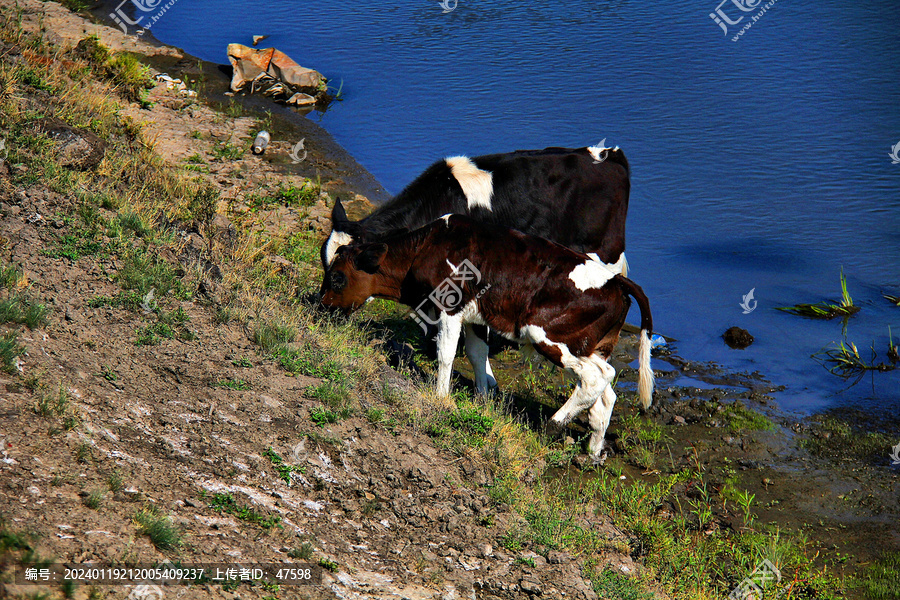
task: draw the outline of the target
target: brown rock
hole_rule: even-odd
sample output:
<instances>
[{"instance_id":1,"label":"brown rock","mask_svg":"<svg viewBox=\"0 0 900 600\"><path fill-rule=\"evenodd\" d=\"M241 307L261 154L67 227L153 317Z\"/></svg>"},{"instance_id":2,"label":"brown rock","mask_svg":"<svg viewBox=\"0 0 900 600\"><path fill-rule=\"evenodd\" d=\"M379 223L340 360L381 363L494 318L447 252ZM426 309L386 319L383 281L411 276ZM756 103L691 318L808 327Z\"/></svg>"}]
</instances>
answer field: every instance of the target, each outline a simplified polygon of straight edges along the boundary
<instances>
[{"instance_id":1,"label":"brown rock","mask_svg":"<svg viewBox=\"0 0 900 600\"><path fill-rule=\"evenodd\" d=\"M754 337L746 330L735 326L728 329L722 336L725 342L729 347L737 349L744 349L753 343Z\"/></svg>"},{"instance_id":2,"label":"brown rock","mask_svg":"<svg viewBox=\"0 0 900 600\"><path fill-rule=\"evenodd\" d=\"M286 95L293 96L298 92L307 92L316 93L324 78L321 74L314 70L301 66L285 54L273 48L255 49L239 44L228 44L227 54L234 70L230 89L235 92L240 91L248 84L264 74L276 81L268 86L272 88L279 85L286 87Z\"/></svg>"}]
</instances>

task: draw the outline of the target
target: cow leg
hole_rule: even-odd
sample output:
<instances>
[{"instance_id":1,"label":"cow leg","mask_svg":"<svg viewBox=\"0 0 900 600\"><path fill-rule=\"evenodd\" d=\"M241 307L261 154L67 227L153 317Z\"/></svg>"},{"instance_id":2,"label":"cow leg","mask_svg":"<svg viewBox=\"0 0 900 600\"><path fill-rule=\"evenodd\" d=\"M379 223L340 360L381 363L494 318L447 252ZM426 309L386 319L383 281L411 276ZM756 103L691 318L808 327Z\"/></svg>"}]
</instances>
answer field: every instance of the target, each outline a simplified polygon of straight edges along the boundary
<instances>
[{"instance_id":1,"label":"cow leg","mask_svg":"<svg viewBox=\"0 0 900 600\"><path fill-rule=\"evenodd\" d=\"M569 356L562 359L563 365L574 372L580 379L573 393L563 406L551 418L551 427L555 429L562 429L576 416L582 411L591 407L596 401L602 392L606 381L598 365L588 357L582 358Z\"/></svg>"},{"instance_id":2,"label":"cow leg","mask_svg":"<svg viewBox=\"0 0 900 600\"><path fill-rule=\"evenodd\" d=\"M462 319L460 315L452 316L442 312L439 318L438 330L436 343L437 343L438 372L437 379L437 391L439 396L445 397L450 395L450 382L452 370L452 364L455 357L462 326Z\"/></svg>"},{"instance_id":3,"label":"cow leg","mask_svg":"<svg viewBox=\"0 0 900 600\"><path fill-rule=\"evenodd\" d=\"M498 386L494 376L489 361L489 347L485 340L480 336L475 333L475 326L468 324L465 327L465 352L474 372L476 392L480 394L487 394Z\"/></svg>"},{"instance_id":4,"label":"cow leg","mask_svg":"<svg viewBox=\"0 0 900 600\"><path fill-rule=\"evenodd\" d=\"M612 387L612 382L615 377L615 369L596 354L593 355L602 373L606 384L603 391L590 410L589 417L589 422L593 431L589 444L589 455L595 464L601 461L601 456L605 443L605 436L616 399L616 395Z\"/></svg>"}]
</instances>

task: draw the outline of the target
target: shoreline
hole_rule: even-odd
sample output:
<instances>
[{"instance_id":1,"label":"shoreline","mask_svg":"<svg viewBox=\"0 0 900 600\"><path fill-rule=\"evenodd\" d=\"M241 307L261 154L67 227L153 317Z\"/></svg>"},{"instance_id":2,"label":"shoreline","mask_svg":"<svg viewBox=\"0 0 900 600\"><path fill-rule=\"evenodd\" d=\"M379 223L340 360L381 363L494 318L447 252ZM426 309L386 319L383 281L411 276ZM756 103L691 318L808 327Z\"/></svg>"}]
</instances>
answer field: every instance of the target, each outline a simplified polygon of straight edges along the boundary
<instances>
[{"instance_id":1,"label":"shoreline","mask_svg":"<svg viewBox=\"0 0 900 600\"><path fill-rule=\"evenodd\" d=\"M224 489L210 485L210 490L230 489L235 495L238 489L247 488L245 471L237 464L252 465L252 471L264 471L272 466L260 459L267 445L275 446L281 457L297 450L291 446L297 439L298 428L306 437L302 438L318 450L321 448L328 461L313 453L303 454L305 475L311 479L317 470L328 470L327 466L347 459L354 469L360 469L359 482L348 484L362 487L339 489L337 491L328 489L332 484L300 489L309 497L300 499L296 488L286 488L269 483L253 483L266 493L254 492L258 496L247 494L255 502L268 509L283 509L285 519L305 518L307 532L317 522L312 516L301 514L302 501L322 502L328 517L357 525L365 522L365 528L348 525L346 529L333 534L325 561L364 561L366 558L351 548L349 551L339 543L351 539L363 545L385 533L379 527L377 518L391 519L400 518L389 515L404 515L412 521L420 519L440 524L441 532L452 536L451 531L468 528L477 533L480 542L493 544L496 551L487 552L482 548L453 548L456 555L445 547L418 558L429 564L436 563L439 568L444 558L489 561L490 555L500 553L499 539L509 543L501 552L507 559L496 561L503 564L511 563L519 588L515 596L502 596L502 587L497 588L496 597L520 597L522 581L530 587L538 572L542 579L552 579L549 569L560 569L559 575L573 590L579 589L577 580L580 570L574 568L574 563L566 567L550 560L550 551L534 552L540 547L523 545L520 550L514 551L516 540L501 535L502 532L487 528L488 520L510 526L512 532L521 517L508 509L514 498L497 502L495 499L488 511L484 497L494 493L497 483L492 481L483 464L471 460L473 450L460 450L448 442L431 446L429 439L445 439L454 430L440 419L425 426L416 425L411 431L385 424L389 422L385 416L370 412L328 425L328 428L303 429L297 411L292 404L290 409L284 408L283 402L311 403L308 389L318 390L324 395L320 364L328 366L328 360L317 358L316 365L306 367L309 371L284 374L285 368L266 354L250 355L258 340L247 331L254 331L261 315L271 308L262 302L256 316L251 315L245 324L223 324L217 321L218 313L212 316L202 303L182 301L179 307L189 312L193 322L205 325L200 335L203 336L204 347L197 348L190 345L189 340L180 341L174 346L163 346L165 362L156 371L141 370L139 365L127 367L135 382L127 384L129 392L144 405L152 400L146 398L144 379L169 391L176 403L186 403L182 380L195 383L186 389L198 397L185 409L190 419L197 419L204 426L192 428L181 423L181 415L172 414L172 406L153 406L159 424L143 417L128 417L136 420L129 428L156 440L165 451L158 454L154 450L138 456L141 460L149 460L157 468L172 456L190 466L194 473L206 473L208 469L215 473L215 485L225 485L218 478L226 479L222 473L229 473L229 482ZM203 62L196 71L191 71L196 62L170 47L156 47L149 60L168 69L181 64L187 76L196 75L202 93L204 84L213 88L213 94L221 94L221 103L204 99L202 105L191 106L160 84L150 93L156 107L147 110L129 102L122 111L142 126L142 130L152 140L152 147L171 167L185 169L188 166L208 177L217 189L222 189L221 211L217 217L224 217L209 231L198 225L197 231L184 229L179 234L185 238L177 243L175 251L196 253L205 257L207 243L210 248L233 235L235 225L229 224L229 219L240 225L243 222L261 227L263 232L283 235L289 238L303 232L309 221L318 219L318 225L323 225L323 211L327 211L329 203L320 195L309 208L253 204L252 196L264 188L291 186L290 190L306 185L304 179L318 176L325 179L319 191L327 192L330 200L337 194L353 194L356 197L356 177L365 179L366 173L357 172L351 157L342 148L330 155L326 137L315 138L326 148L317 155L314 147L310 160L292 168L290 164L280 160L287 156L294 135L303 129L294 129L291 122L284 125L284 134L274 140L267 155L262 158L245 154L240 160L204 158L222 149L222 155L235 146L246 143L253 133L263 111L254 110L248 115L243 101L232 103L222 90L227 89L227 81L218 65ZM666 478L660 472L666 468L667 461L656 456L663 448L654 444L630 446L629 427L636 430L635 436L639 438L648 431L665 431L672 438L676 456L680 457L672 460L672 471L686 467L687 460L680 455L689 456L693 447L699 472L701 463L711 473L714 468L735 470L734 477L753 484L746 488L767 502L760 510L770 519L778 516L779 511L784 511L790 497L799 502L804 496L826 488L837 496L840 486L851 485L858 465L850 464L839 472L827 472L832 467L827 459L831 452L841 452L849 439L837 430L824 427L821 430L829 435L817 438L824 443L822 457L817 462L818 479L780 479L789 468L782 462L784 452L799 457L790 464L799 470L803 463L803 452L792 447L790 428L795 423L789 423L782 432L771 433L760 420L756 429L743 426L744 422L753 422L752 410L744 413L727 408L733 405L734 396L723 390L693 390L689 387L665 389L662 383L651 424L639 424L637 412L632 412L623 395L621 405L616 408L617 432L619 437L615 440L620 455L608 466L608 473L621 468L627 480L657 484ZM77 286L67 282L78 281L78 277L68 274L60 282L51 284L59 289L52 289L45 281L53 274L41 266L47 259L37 252L21 262L32 265L33 278L46 296L54 292L63 294L62 300L68 303L63 316L51 325L51 343L59 344L59 339L72 334L74 340L79 334L67 331L79 323L81 327L99 327L90 322L108 317L119 324L136 317L114 312L110 307L90 308L88 302L97 299L74 297L68 295ZM128 440L134 449L141 449L138 438L90 412L91 403L98 403L90 395L107 399L98 402L115 402L114 380L125 386L126 373L118 375L119 379L110 379L111 374L98 379L94 372L102 372L99 364L78 375L79 394L89 398L86 420L98 420L92 431L101 431L108 428L115 436ZM248 268L264 268L260 264L292 281L291 286L304 279L318 276L314 260L312 270L300 264L287 250L288 243L279 239L269 245L260 246L265 249L264 257L257 262L247 262ZM389 481L403 481L404 489L440 490L440 501L446 501L450 506L426 515L407 514L408 509L401 501L400 487L381 485L380 474L392 475ZM526 466L532 470L540 472L540 465L559 461L559 466L574 479L602 478L604 471L592 471L582 463L575 442L544 455L540 462ZM112 279L104 274L107 268L111 271L120 271L124 258L97 259L99 266L72 266L56 258L51 268L68 273L74 271L79 277L89 277L104 293L113 296ZM178 514L189 514L199 520L210 516L203 513L205 502L194 497L167 497L163 505L162 495L148 484L158 484L160 480L146 480L142 494L151 497L159 495L158 504L173 508ZM397 447L403 450L382 459L386 463L396 459L403 468L385 467L379 463L369 463L343 448L351 448L355 442L341 440L364 440L367 437L376 439L363 443L367 453L378 453L381 447ZM627 550L630 542L621 532L610 534L610 564L622 564L633 571L636 564ZM374 389L380 384L387 385L387 382L408 389L411 384L410 380L398 384L396 371L378 371L373 380L364 382ZM716 516L717 529L739 531L748 526L726 511ZM215 438L235 435L233 429L246 429L251 422L252 428L240 441L219 452ZM408 475L406 452L415 457L414 460L435 469L421 475L429 485L416 479L419 475ZM226 347L227 352L215 357L215 368L205 363L201 371L190 371L193 356L209 362L209 359L202 358L209 352L219 352L217 345ZM23 218L39 205L45 195L48 202L60 202L53 199L52 194L25 194L26 213L20 213ZM217 539L216 552L223 552L229 548L227 540L214 532L219 530L196 532L198 539ZM8 389L16 385L20 415L26 415L28 397L20 383L4 381ZM203 280L203 285L210 295L221 299L228 292L224 284ZM33 240L54 240L52 228L35 229ZM228 413L222 422L202 416L208 404L210 417L216 407ZM179 493L186 494L198 477L184 475ZM717 485L724 486L727 478L718 473L708 481L711 489ZM862 543L852 544L867 561L875 548L862 548ZM466 498L459 511L451 505L465 487ZM403 550L395 554L390 548L379 548L383 557L403 557ZM605 514L587 512L578 519L609 519ZM765 400L765 392L759 393L757 399L749 389L745 399L751 402ZM675 506L665 500L653 510L675 511ZM541 479L527 474L523 476L527 486L533 487ZM261 393L241 389L240 381L265 390ZM860 498L858 509L874 510L867 498ZM841 541L838 535L827 533L828 527L823 526L823 539ZM682 491L685 497L697 500L693 495L697 488L687 486ZM213 470L203 460L207 455L216 456L217 463ZM310 344L292 341L291 351L301 351ZM79 350L83 347L95 353L97 341L94 348L80 341L71 345ZM159 353L153 351L142 354L142 360L150 362ZM460 455L449 460L441 454L446 454L449 446ZM134 406L115 406L122 409L122 415L134 414ZM261 410L270 420L259 425L255 421ZM395 332L387 325L382 336L393 340ZM357 198L357 210L364 210L369 201ZM328 135L317 124L310 135ZM130 331L121 328L116 332L122 338L131 337ZM877 532L877 525L872 530L855 534L864 538ZM93 440L98 449L113 438ZM791 494L791 487L798 486L798 481L808 487ZM840 518L828 519L829 528L842 523ZM56 352L75 352L72 348L55 346ZM885 510L878 519L870 519L871 522L890 517L890 510ZM889 483L891 479L871 476L870 480ZM277 382L276 393L262 386ZM830 478L841 479L839 485L832 483L830 488L827 488ZM815 510L808 510L796 518L817 514ZM109 208L104 209L112 220L117 213ZM74 486L64 488L66 494L75 495ZM17 453L20 446L29 443L16 438ZM398 577L410 577L402 569L396 571ZM252 546L235 543L247 553ZM375 342L366 339L361 348L367 348ZM439 569L415 576L425 578L428 574L441 572ZM417 496L417 501L426 505L425 495ZM389 401L385 408L376 408L376 411L388 411L391 405ZM490 413L490 418L500 420L500 413ZM805 530L802 523L792 523L800 531ZM27 361L43 360L38 353ZM385 311L389 318L382 318L379 324L390 320L391 312ZM138 323L149 317L137 313ZM314 244L299 249L307 254ZM176 265L181 259L178 254L172 254ZM163 255L174 252L165 248L159 252ZM638 447L646 453L639 456L634 449ZM622 369L623 379L627 380L627 368ZM297 304L289 305L291 310L299 311ZM213 307L221 303L207 299ZM277 436L270 434L269 427L278 432ZM200 160L192 162L194 155L201 155ZM258 363L249 368L239 364ZM627 354L622 356L623 363L627 364ZM698 529L698 540L705 534ZM60 230L68 226L61 220ZM227 263L221 263L222 270L228 268ZM425 452L427 456L416 455L415 452ZM29 339L38 340L39 336L31 335ZM381 506L391 506L393 513ZM470 489L457 482L465 481ZM232 527L231 523L221 525L224 528ZM244 445L254 449L243 451ZM18 500L12 491L9 497ZM732 431L732 427L739 427L738 432ZM408 466L411 473L416 465ZM831 447L823 440L831 440ZM37 436L37 425L32 433ZM89 436L78 430L78 435ZM279 248L279 254L270 248ZM184 267L186 274L192 269ZM239 104L238 109L233 109L234 104ZM223 337L217 338L221 329ZM268 100L260 99L259 105ZM373 312L373 319L380 315ZM661 381L668 379L661 374ZM719 447L727 447L724 453ZM900 540L894 540L899 548ZM103 389L102 395L95 390ZM23 226L26 231L31 224ZM604 521L602 527L610 526ZM80 290L83 296L88 291ZM366 535L357 535L360 530ZM86 29L79 30L86 35ZM205 73L210 79L203 79ZM372 401L367 395L365 401Z\"/></svg>"}]
</instances>

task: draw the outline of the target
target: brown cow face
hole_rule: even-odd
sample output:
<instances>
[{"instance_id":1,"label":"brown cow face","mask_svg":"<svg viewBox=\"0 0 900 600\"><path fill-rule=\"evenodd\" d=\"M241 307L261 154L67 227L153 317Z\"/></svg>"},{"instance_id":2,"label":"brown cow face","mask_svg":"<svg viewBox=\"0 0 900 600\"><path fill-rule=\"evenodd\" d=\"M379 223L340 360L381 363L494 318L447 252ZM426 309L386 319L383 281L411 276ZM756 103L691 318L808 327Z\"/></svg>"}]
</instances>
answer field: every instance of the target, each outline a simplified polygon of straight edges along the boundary
<instances>
[{"instance_id":1,"label":"brown cow face","mask_svg":"<svg viewBox=\"0 0 900 600\"><path fill-rule=\"evenodd\" d=\"M328 307L341 309L348 314L358 309L370 298L377 295L381 276L378 269L388 250L386 244L369 244L345 246L339 249L333 262L326 272L321 291L321 303Z\"/></svg>"}]
</instances>

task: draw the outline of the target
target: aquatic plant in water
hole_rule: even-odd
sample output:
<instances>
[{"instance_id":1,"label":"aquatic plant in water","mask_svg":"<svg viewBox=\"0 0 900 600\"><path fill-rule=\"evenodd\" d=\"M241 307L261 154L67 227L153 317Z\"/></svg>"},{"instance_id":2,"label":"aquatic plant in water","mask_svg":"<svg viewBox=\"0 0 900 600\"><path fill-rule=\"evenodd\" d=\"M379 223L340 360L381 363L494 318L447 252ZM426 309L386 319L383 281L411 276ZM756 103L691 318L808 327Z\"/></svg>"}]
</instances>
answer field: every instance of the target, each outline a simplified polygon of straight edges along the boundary
<instances>
[{"instance_id":1,"label":"aquatic plant in water","mask_svg":"<svg viewBox=\"0 0 900 600\"><path fill-rule=\"evenodd\" d=\"M853 301L848 292L846 283L846 279L841 268L841 279L842 298L839 305L828 301L823 301L813 304L800 304L788 307L777 307L777 309L789 313L812 318L829 319L839 316L847 317L857 312L861 309L854 305Z\"/></svg>"}]
</instances>

